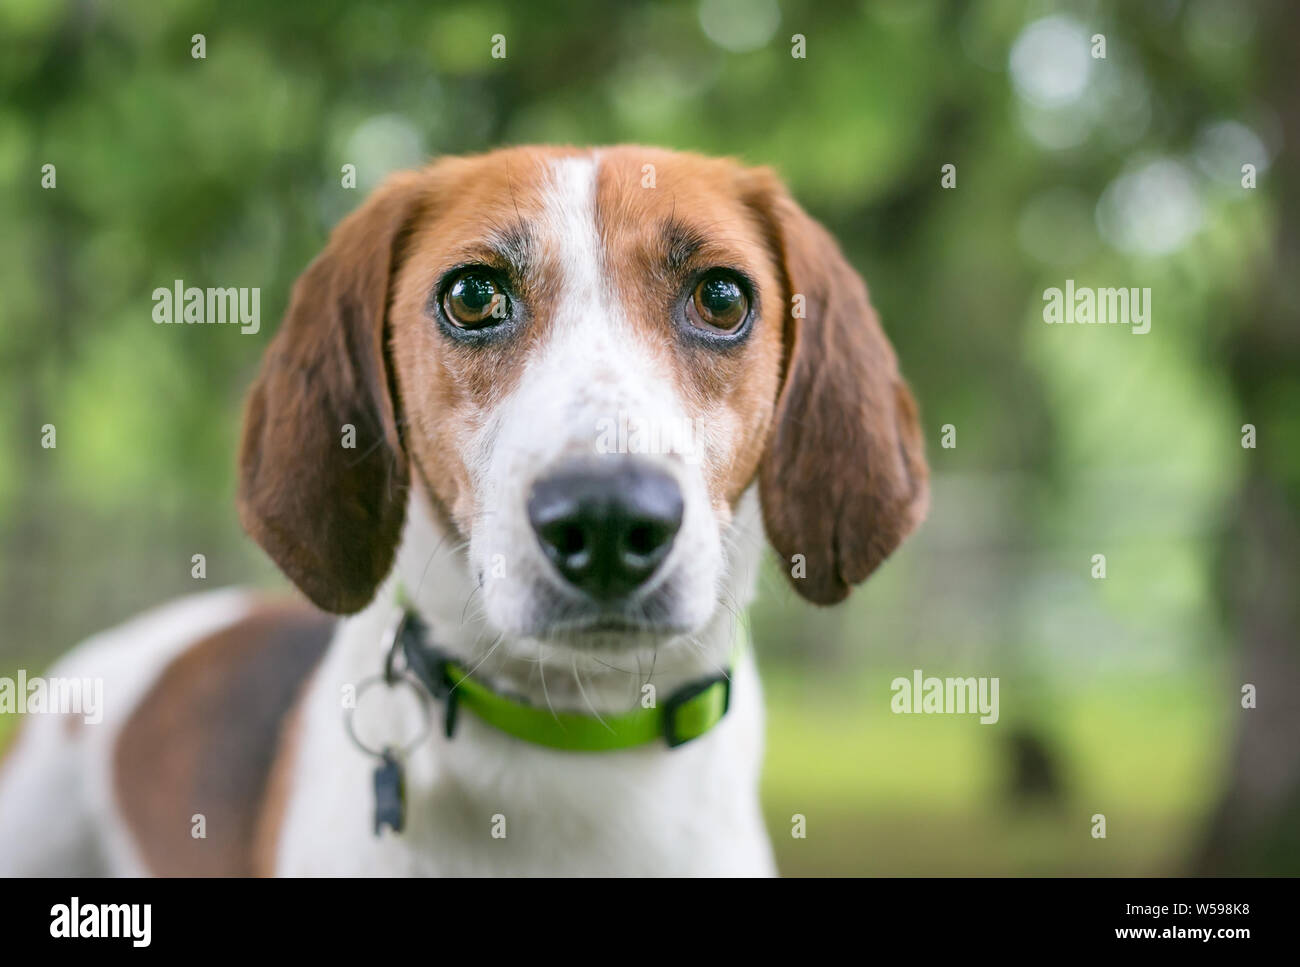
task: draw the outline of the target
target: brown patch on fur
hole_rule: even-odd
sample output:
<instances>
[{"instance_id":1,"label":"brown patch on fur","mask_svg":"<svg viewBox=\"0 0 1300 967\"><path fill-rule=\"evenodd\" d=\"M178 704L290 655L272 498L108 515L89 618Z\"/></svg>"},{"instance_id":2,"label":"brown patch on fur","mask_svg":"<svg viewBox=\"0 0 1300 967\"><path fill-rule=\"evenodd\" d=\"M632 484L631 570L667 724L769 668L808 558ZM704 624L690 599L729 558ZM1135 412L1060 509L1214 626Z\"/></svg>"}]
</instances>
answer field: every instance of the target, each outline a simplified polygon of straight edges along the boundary
<instances>
[{"instance_id":1,"label":"brown patch on fur","mask_svg":"<svg viewBox=\"0 0 1300 967\"><path fill-rule=\"evenodd\" d=\"M302 686L329 645L335 620L300 604L263 605L238 622L203 639L175 658L165 669L120 732L114 756L114 787L119 808L148 869L156 875L249 875L259 868L255 846L285 721ZM191 838L191 816L205 815L207 839Z\"/></svg>"},{"instance_id":2,"label":"brown patch on fur","mask_svg":"<svg viewBox=\"0 0 1300 967\"><path fill-rule=\"evenodd\" d=\"M795 553L806 556L807 577L791 581L801 595L817 604L833 604L845 598L853 585L866 579L922 520L928 507L928 470L916 406L862 282L827 231L800 209L769 171L753 172L749 201L769 225L771 244L780 261L786 295L786 370L773 432L760 469L760 492L768 537L787 562ZM805 296L806 318L795 319L790 309L793 294Z\"/></svg>"},{"instance_id":3,"label":"brown patch on fur","mask_svg":"<svg viewBox=\"0 0 1300 967\"><path fill-rule=\"evenodd\" d=\"M781 285L762 225L743 196L745 170L734 161L628 145L601 153L598 211L608 271L618 290L622 307L673 378L691 419L727 435L726 443L704 454L706 482L715 508L727 514L754 479L769 430L779 386L782 351ZM699 274L714 267L737 271L755 282L758 318L744 343L722 350L692 344L677 333L676 309ZM655 188L641 188L643 165L654 164Z\"/></svg>"}]
</instances>

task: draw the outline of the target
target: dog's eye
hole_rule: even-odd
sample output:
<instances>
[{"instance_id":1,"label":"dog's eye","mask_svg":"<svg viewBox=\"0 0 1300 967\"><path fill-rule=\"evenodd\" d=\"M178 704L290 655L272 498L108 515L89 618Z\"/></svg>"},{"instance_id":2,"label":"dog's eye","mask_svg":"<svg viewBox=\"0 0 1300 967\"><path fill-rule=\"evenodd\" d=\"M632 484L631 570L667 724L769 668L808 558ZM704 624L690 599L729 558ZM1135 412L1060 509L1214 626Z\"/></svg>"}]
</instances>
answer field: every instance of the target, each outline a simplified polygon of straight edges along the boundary
<instances>
[{"instance_id":1,"label":"dog's eye","mask_svg":"<svg viewBox=\"0 0 1300 967\"><path fill-rule=\"evenodd\" d=\"M749 301L739 282L730 273L715 271L707 274L697 285L687 305L687 316L692 325L702 329L724 333L734 333L744 322L749 312Z\"/></svg>"},{"instance_id":2,"label":"dog's eye","mask_svg":"<svg viewBox=\"0 0 1300 967\"><path fill-rule=\"evenodd\" d=\"M443 309L449 320L459 327L467 329L479 329L499 323L510 317L510 302L508 296L490 274L482 270L470 269L459 274L446 289L443 298Z\"/></svg>"}]
</instances>

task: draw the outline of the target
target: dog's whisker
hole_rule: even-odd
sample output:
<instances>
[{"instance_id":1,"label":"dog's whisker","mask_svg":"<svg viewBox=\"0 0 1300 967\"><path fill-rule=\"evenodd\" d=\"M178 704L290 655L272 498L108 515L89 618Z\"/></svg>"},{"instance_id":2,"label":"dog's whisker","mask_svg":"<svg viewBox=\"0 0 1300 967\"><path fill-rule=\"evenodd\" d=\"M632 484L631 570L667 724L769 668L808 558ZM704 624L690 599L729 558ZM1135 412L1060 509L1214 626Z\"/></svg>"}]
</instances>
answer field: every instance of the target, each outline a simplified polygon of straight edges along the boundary
<instances>
[{"instance_id":1,"label":"dog's whisker","mask_svg":"<svg viewBox=\"0 0 1300 967\"><path fill-rule=\"evenodd\" d=\"M559 718L551 702L546 684L545 673L545 662L541 653L542 643L539 639L538 644L538 667L540 671L541 684L547 707L550 711L554 719L558 722Z\"/></svg>"},{"instance_id":2,"label":"dog's whisker","mask_svg":"<svg viewBox=\"0 0 1300 967\"><path fill-rule=\"evenodd\" d=\"M593 661L609 669L629 675L633 674L632 670L623 668L604 661L594 654L587 656Z\"/></svg>"},{"instance_id":3,"label":"dog's whisker","mask_svg":"<svg viewBox=\"0 0 1300 967\"><path fill-rule=\"evenodd\" d=\"M582 682L582 677L577 665L577 654L573 653L571 662L576 684L585 704L594 717L612 734L614 731L603 718L595 708L588 697Z\"/></svg>"},{"instance_id":4,"label":"dog's whisker","mask_svg":"<svg viewBox=\"0 0 1300 967\"><path fill-rule=\"evenodd\" d=\"M430 554L421 572L421 575L416 587L414 598L418 601L421 592L430 567L447 539L447 535L444 535L437 543Z\"/></svg>"},{"instance_id":5,"label":"dog's whisker","mask_svg":"<svg viewBox=\"0 0 1300 967\"><path fill-rule=\"evenodd\" d=\"M469 594L462 609L461 618L461 624L465 624L466 611L468 608L475 595L481 591L482 587L481 585L476 585Z\"/></svg>"},{"instance_id":6,"label":"dog's whisker","mask_svg":"<svg viewBox=\"0 0 1300 967\"><path fill-rule=\"evenodd\" d=\"M496 640L483 657L471 668L466 673L466 677L472 677L477 670L484 664L504 639L504 634L498 636ZM452 692L456 691L460 684L459 682L454 686L449 690Z\"/></svg>"}]
</instances>

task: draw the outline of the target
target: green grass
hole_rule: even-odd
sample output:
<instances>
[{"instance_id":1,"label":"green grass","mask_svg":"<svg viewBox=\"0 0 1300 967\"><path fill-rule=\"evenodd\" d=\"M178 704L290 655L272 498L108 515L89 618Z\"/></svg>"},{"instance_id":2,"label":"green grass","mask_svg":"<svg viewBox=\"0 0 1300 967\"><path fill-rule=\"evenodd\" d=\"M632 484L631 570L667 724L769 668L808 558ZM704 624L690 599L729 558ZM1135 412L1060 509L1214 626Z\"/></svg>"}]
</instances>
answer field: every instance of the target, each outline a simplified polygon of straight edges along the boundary
<instances>
[{"instance_id":1,"label":"green grass","mask_svg":"<svg viewBox=\"0 0 1300 967\"><path fill-rule=\"evenodd\" d=\"M1219 789L1231 706L1215 706L1212 670L1146 676L1121 676L1064 684L1044 695L1042 682L1001 681L1001 722L982 726L973 715L894 715L889 708L888 678L877 674L817 687L779 672L767 672L768 750L763 783L764 808L783 874L957 874L1155 874L1180 870L1195 845L1200 823ZM1058 802L1016 806L1007 793L1008 755L1005 738L1014 720L1016 694L1032 689L1042 730L1057 753L1063 792ZM1106 816L1107 838L1093 839L1090 818L1097 812ZM807 838L791 837L791 815L806 816Z\"/></svg>"}]
</instances>

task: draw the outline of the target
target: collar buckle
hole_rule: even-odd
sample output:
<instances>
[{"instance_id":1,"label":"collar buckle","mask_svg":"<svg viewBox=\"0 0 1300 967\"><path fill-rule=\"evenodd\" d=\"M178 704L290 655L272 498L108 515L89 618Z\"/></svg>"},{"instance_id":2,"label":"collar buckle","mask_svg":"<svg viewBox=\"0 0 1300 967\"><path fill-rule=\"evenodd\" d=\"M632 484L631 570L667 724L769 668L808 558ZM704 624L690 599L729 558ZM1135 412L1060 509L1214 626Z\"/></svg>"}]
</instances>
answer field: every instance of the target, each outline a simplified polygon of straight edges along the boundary
<instances>
[{"instance_id":1,"label":"collar buckle","mask_svg":"<svg viewBox=\"0 0 1300 967\"><path fill-rule=\"evenodd\" d=\"M397 674L396 659L400 651L407 672L412 674L433 698L444 701L443 731L448 740L454 735L459 705L453 679L448 669L453 658L440 650L427 644L427 624L411 609L406 607L390 632L389 650L385 666L385 677L390 680Z\"/></svg>"},{"instance_id":2,"label":"collar buckle","mask_svg":"<svg viewBox=\"0 0 1300 967\"><path fill-rule=\"evenodd\" d=\"M676 748L706 733L722 720L729 708L731 693L731 679L726 673L689 683L675 691L665 702L663 712L663 733L668 748Z\"/></svg>"}]
</instances>

